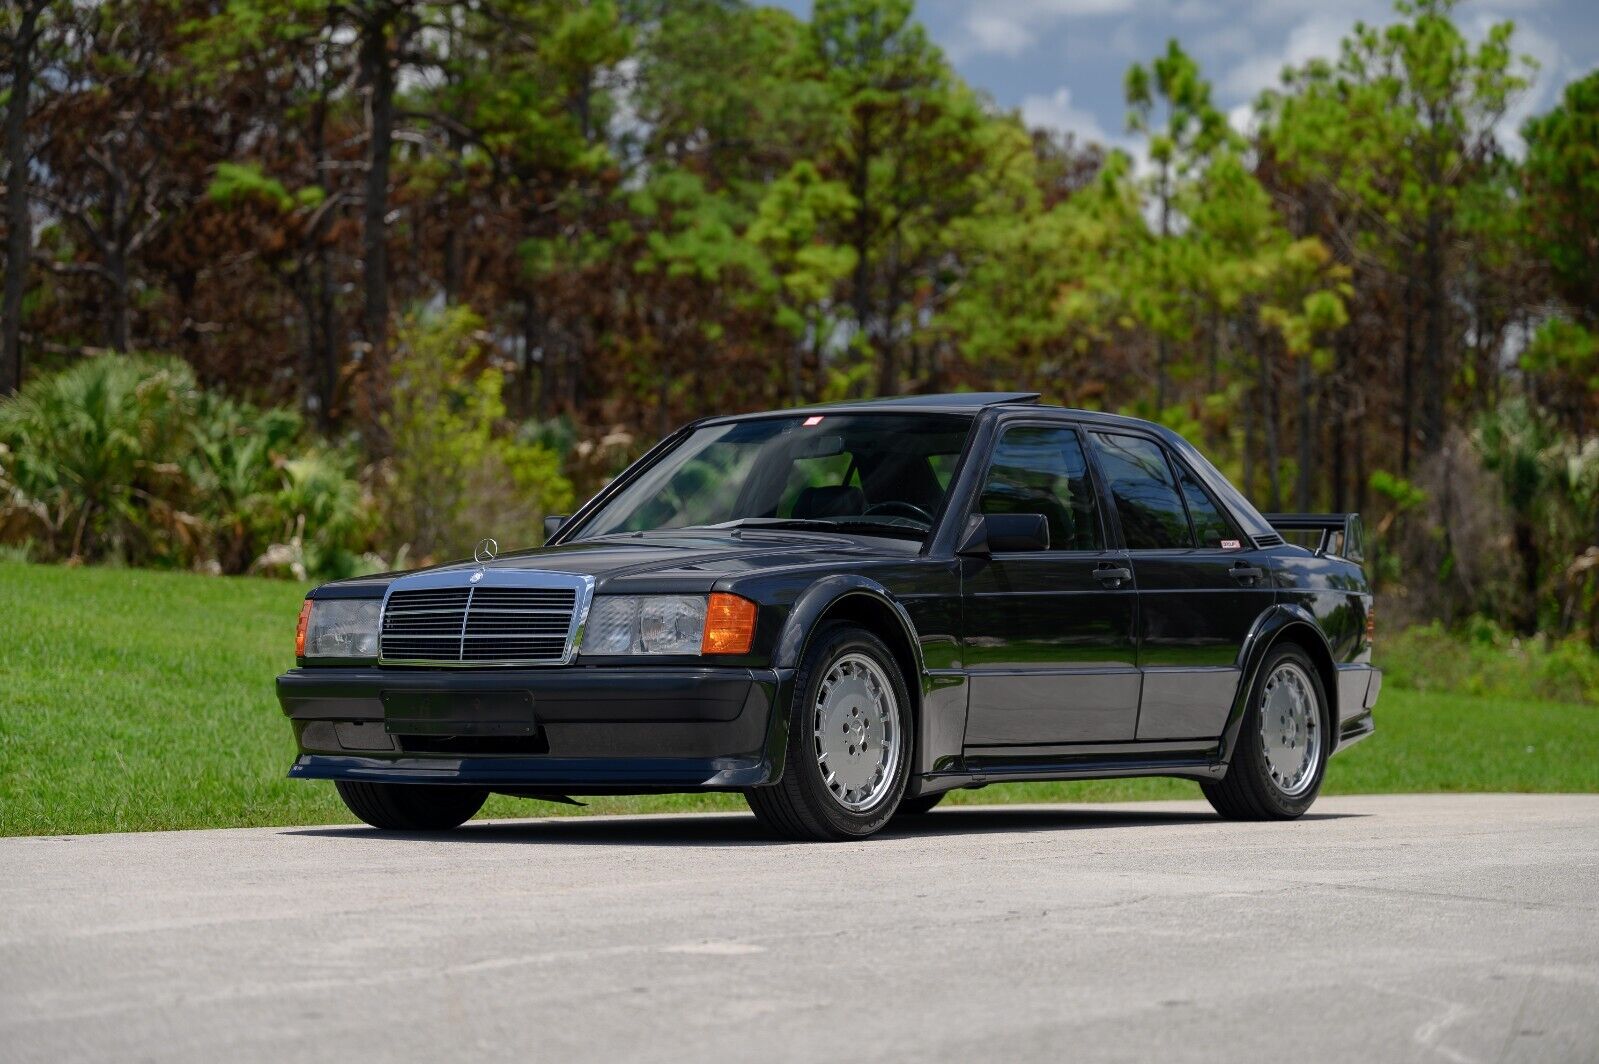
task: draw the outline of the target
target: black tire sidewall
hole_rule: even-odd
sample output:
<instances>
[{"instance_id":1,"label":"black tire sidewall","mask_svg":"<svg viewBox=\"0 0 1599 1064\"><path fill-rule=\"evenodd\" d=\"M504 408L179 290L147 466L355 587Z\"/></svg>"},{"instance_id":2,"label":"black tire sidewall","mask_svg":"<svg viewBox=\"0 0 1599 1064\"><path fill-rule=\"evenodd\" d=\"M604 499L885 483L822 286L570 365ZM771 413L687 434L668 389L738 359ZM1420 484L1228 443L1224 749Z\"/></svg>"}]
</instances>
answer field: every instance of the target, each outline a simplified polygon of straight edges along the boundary
<instances>
[{"instance_id":1,"label":"black tire sidewall","mask_svg":"<svg viewBox=\"0 0 1599 1064\"><path fill-rule=\"evenodd\" d=\"M785 772L797 773L800 791L811 813L840 835L863 837L880 830L894 815L907 782L914 753L914 732L908 692L900 667L883 641L866 629L846 624L830 624L818 631L807 651L795 686L797 702L792 714ZM840 806L827 788L813 752L816 705L822 681L834 660L849 653L861 653L871 658L889 679L896 706L896 722L903 746L888 797L872 811L857 814Z\"/></svg>"},{"instance_id":2,"label":"black tire sidewall","mask_svg":"<svg viewBox=\"0 0 1599 1064\"><path fill-rule=\"evenodd\" d=\"M1235 759L1251 776L1259 797L1278 817L1293 818L1302 815L1315 801L1325 780L1327 766L1334 740L1329 702L1320 673L1306 652L1295 644L1275 647L1265 658L1251 688L1249 709L1245 716L1238 742L1242 748ZM1316 700L1322 736L1313 784L1305 793L1292 797L1285 795L1271 778L1268 764L1259 742L1262 694L1272 672L1285 661L1294 661L1310 679Z\"/></svg>"}]
</instances>

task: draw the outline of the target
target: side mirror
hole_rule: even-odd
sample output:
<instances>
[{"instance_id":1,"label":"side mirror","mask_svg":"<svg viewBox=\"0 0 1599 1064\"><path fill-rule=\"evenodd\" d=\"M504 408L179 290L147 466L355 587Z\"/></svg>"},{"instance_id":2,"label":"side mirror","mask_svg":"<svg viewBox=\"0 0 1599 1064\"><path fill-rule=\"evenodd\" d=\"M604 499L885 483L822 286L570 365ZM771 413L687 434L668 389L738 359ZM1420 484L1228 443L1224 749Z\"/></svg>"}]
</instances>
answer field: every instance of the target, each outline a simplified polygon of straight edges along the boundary
<instances>
[{"instance_id":1,"label":"side mirror","mask_svg":"<svg viewBox=\"0 0 1599 1064\"><path fill-rule=\"evenodd\" d=\"M971 515L957 551L960 555L987 555L995 553L1021 553L1049 550L1050 538L1047 520L1042 514L1004 514Z\"/></svg>"},{"instance_id":2,"label":"side mirror","mask_svg":"<svg viewBox=\"0 0 1599 1064\"><path fill-rule=\"evenodd\" d=\"M547 543L560 529L565 524L568 519L568 515L552 515L544 517L544 522L545 542Z\"/></svg>"}]
</instances>

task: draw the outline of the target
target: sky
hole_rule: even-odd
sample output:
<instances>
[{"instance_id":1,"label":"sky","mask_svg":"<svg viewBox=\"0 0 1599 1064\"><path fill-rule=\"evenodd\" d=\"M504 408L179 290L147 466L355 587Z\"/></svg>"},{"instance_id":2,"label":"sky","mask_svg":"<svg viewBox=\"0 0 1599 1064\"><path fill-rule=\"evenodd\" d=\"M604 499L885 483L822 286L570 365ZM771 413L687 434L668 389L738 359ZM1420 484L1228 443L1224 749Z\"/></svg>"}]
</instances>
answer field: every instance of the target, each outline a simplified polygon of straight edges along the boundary
<instances>
[{"instance_id":1,"label":"sky","mask_svg":"<svg viewBox=\"0 0 1599 1064\"><path fill-rule=\"evenodd\" d=\"M1128 65L1151 60L1172 36L1179 39L1213 84L1213 102L1243 128L1257 93L1276 83L1281 67L1317 56L1335 57L1339 40L1357 20L1379 25L1395 19L1389 0L1001 0L917 0L917 16L968 83L987 91L1002 108L1019 108L1030 124L1050 127L1113 146L1130 147L1121 85ZM1456 9L1456 20L1474 40L1495 23L1509 19L1516 24L1515 50L1535 57L1541 67L1531 88L1516 103L1500 127L1502 142L1515 154L1521 147L1516 131L1527 116L1550 109L1566 83L1599 66L1599 0L1467 0ZM808 16L811 0L781 0L780 5Z\"/></svg>"}]
</instances>

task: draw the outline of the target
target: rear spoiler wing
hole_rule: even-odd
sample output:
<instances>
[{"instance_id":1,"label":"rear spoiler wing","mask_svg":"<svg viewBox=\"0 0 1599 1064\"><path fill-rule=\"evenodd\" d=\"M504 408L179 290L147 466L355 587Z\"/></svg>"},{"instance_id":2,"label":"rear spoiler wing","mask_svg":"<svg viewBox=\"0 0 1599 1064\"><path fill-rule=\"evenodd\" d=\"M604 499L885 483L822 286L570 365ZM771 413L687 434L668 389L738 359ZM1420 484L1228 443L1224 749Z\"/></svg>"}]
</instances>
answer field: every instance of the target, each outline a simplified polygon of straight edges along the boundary
<instances>
[{"instance_id":1,"label":"rear spoiler wing","mask_svg":"<svg viewBox=\"0 0 1599 1064\"><path fill-rule=\"evenodd\" d=\"M1364 539L1363 524L1358 513L1269 513L1261 515L1279 533L1296 532L1317 532L1321 535L1314 550L1319 554L1335 555L1359 563L1364 561Z\"/></svg>"}]
</instances>

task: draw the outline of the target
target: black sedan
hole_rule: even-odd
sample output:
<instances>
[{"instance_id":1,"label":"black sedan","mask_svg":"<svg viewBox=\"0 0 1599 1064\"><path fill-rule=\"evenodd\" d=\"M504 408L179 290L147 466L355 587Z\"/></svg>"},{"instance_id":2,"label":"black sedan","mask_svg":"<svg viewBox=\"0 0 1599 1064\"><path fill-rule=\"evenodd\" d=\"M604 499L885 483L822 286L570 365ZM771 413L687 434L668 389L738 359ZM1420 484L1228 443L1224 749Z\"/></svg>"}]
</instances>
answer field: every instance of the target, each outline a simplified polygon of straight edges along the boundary
<instances>
[{"instance_id":1,"label":"black sedan","mask_svg":"<svg viewBox=\"0 0 1599 1064\"><path fill-rule=\"evenodd\" d=\"M301 613L296 666L276 683L301 751L291 776L332 780L355 815L380 829L442 830L466 821L492 792L562 801L573 795L737 790L771 831L803 840L867 837L897 815L927 813L948 790L1011 781L1163 775L1195 779L1221 815L1243 819L1297 818L1316 799L1330 754L1369 734L1382 674L1370 665L1373 612L1355 515L1263 515L1176 433L1136 419L1039 405L1035 394L979 394L905 398L700 420L665 439L568 519L552 519L545 547L501 555L487 538L471 562L330 583L312 591Z\"/></svg>"}]
</instances>

